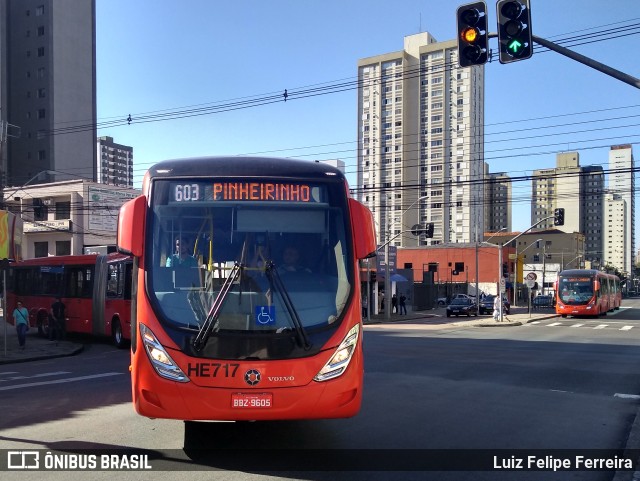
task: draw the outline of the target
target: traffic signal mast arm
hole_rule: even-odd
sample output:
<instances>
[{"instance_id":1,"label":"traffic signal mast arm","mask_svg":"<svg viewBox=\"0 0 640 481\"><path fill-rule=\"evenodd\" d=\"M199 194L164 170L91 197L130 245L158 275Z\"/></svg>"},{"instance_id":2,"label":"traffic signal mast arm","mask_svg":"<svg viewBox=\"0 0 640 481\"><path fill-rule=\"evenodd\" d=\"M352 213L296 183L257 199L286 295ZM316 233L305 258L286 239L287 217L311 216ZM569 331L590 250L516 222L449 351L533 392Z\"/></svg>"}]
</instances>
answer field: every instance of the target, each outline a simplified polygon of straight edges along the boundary
<instances>
[{"instance_id":1,"label":"traffic signal mast arm","mask_svg":"<svg viewBox=\"0 0 640 481\"><path fill-rule=\"evenodd\" d=\"M640 79L608 66L590 58L572 51L543 38L533 35L532 37L534 42L547 48L570 58L624 82L630 85L640 89ZM495 32L488 33L488 38L497 38L498 34Z\"/></svg>"},{"instance_id":2,"label":"traffic signal mast arm","mask_svg":"<svg viewBox=\"0 0 640 481\"><path fill-rule=\"evenodd\" d=\"M640 89L640 79L634 77L583 55L579 54L545 39L533 35L532 38L535 42L543 46L568 57L615 78L635 87Z\"/></svg>"}]
</instances>

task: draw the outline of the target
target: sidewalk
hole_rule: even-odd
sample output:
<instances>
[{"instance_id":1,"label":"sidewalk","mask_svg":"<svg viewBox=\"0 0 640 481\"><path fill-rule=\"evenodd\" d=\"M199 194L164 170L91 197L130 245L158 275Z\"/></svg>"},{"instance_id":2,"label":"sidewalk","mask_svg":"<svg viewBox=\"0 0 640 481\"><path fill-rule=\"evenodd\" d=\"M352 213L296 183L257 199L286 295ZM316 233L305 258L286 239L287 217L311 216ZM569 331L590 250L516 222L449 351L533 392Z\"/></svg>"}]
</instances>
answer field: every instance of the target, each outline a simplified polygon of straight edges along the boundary
<instances>
[{"instance_id":1,"label":"sidewalk","mask_svg":"<svg viewBox=\"0 0 640 481\"><path fill-rule=\"evenodd\" d=\"M16 330L14 326L4 322L4 317L0 317L0 364L16 363L75 355L83 350L83 345L77 342L67 341L54 342L39 336L36 329L32 328L27 334L26 342L24 351L19 348ZM530 317L526 308L513 308L510 315L504 315L504 322L495 322L490 315L483 315L476 317L446 317L446 309L441 307L436 309L416 312L411 312L406 315L392 314L390 320L386 320L384 314L374 315L369 322L365 320L364 324L401 323L411 321L422 321L455 326L502 327L517 326L533 321L557 316L554 311L548 309L532 312Z\"/></svg>"},{"instance_id":2,"label":"sidewalk","mask_svg":"<svg viewBox=\"0 0 640 481\"><path fill-rule=\"evenodd\" d=\"M389 320L386 319L384 313L370 316L370 321L364 320L364 324L379 324L400 322L415 321L437 322L440 324L448 324L452 326L504 327L519 326L529 322L552 318L557 316L554 309L550 308L544 308L535 310L529 313L527 307L513 307L508 315L503 313L503 322L495 322L490 314L467 317L446 317L446 307L439 307L434 309L424 311L410 312L406 315L401 315L392 313Z\"/></svg>"},{"instance_id":3,"label":"sidewalk","mask_svg":"<svg viewBox=\"0 0 640 481\"><path fill-rule=\"evenodd\" d=\"M39 336L36 328L31 328L26 337L25 349L21 350L19 347L16 329L13 325L4 322L4 317L0 317L0 364L6 364L38 360L74 355L82 351L83 345L77 342L65 341L54 342Z\"/></svg>"}]
</instances>

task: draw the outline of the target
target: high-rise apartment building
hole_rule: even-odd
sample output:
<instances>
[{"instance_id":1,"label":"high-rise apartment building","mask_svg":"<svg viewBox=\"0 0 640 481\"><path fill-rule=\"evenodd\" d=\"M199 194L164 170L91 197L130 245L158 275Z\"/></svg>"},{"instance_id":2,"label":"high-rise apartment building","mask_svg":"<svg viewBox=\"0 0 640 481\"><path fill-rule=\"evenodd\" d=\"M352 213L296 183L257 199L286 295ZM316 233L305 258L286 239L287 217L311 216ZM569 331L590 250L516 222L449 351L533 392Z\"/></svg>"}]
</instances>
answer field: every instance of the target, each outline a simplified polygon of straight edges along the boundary
<instances>
[{"instance_id":1,"label":"high-rise apartment building","mask_svg":"<svg viewBox=\"0 0 640 481\"><path fill-rule=\"evenodd\" d=\"M97 139L97 182L101 183L127 187L133 187L133 148L131 147L115 143L112 137L106 136L102 136Z\"/></svg>"},{"instance_id":2,"label":"high-rise apartment building","mask_svg":"<svg viewBox=\"0 0 640 481\"><path fill-rule=\"evenodd\" d=\"M484 186L484 197L485 225L484 232L497 232L504 229L507 232L512 232L512 184L511 179L505 172L497 173L490 173L488 164L485 163Z\"/></svg>"},{"instance_id":3,"label":"high-rise apartment building","mask_svg":"<svg viewBox=\"0 0 640 481\"><path fill-rule=\"evenodd\" d=\"M595 266L601 266L603 259L603 210L604 174L601 166L591 166L579 167L579 152L557 153L556 168L534 170L532 186L531 221L532 225L538 223L537 229L547 229L554 228L553 221L554 209L559 208L565 208L564 226L555 227L564 232L580 232L585 234L585 260L590 261Z\"/></svg>"},{"instance_id":4,"label":"high-rise apartment building","mask_svg":"<svg viewBox=\"0 0 640 481\"><path fill-rule=\"evenodd\" d=\"M625 234L627 229L626 201L618 194L607 193L604 197L604 215L603 228L604 232L603 247L603 264L616 267L620 270L624 270L631 253L625 247Z\"/></svg>"},{"instance_id":5,"label":"high-rise apartment building","mask_svg":"<svg viewBox=\"0 0 640 481\"><path fill-rule=\"evenodd\" d=\"M21 185L31 180L62 180L83 177L95 181L96 173L96 72L95 33L95 0L0 0L0 58L2 65L0 72L0 119L4 125L11 124L14 135L6 139L2 167L8 185ZM41 176L35 179L36 175L46 170L55 171L55 175Z\"/></svg>"},{"instance_id":6,"label":"high-rise apartment building","mask_svg":"<svg viewBox=\"0 0 640 481\"><path fill-rule=\"evenodd\" d=\"M378 239L381 244L398 234L392 245L403 246L432 245L444 242L470 242L481 236L484 228L483 189L482 183L484 167L484 67L458 68L456 41L437 42L428 32L405 37L403 50L358 60L358 133L357 190L359 197L372 211L378 227ZM417 239L409 234L398 235L416 225L434 223L434 239Z\"/></svg>"},{"instance_id":7,"label":"high-rise apartment building","mask_svg":"<svg viewBox=\"0 0 640 481\"><path fill-rule=\"evenodd\" d=\"M612 146L609 153L609 167L610 171L608 187L610 192L620 196L625 203L625 210L626 224L624 234L624 265L613 265L630 274L633 272L635 249L635 166L631 144Z\"/></svg>"}]
</instances>

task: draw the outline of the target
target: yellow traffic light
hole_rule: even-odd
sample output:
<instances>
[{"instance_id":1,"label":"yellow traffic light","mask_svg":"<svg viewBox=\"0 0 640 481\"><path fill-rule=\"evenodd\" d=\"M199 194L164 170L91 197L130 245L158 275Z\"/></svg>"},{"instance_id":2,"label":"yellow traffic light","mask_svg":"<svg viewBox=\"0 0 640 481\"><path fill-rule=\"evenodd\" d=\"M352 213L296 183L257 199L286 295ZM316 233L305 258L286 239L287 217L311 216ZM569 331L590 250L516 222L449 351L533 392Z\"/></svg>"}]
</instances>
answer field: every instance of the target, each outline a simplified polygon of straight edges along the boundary
<instances>
[{"instance_id":1,"label":"yellow traffic light","mask_svg":"<svg viewBox=\"0 0 640 481\"><path fill-rule=\"evenodd\" d=\"M477 29L473 28L466 28L462 33L462 37L466 42L471 43L475 42L478 36L478 32Z\"/></svg>"}]
</instances>

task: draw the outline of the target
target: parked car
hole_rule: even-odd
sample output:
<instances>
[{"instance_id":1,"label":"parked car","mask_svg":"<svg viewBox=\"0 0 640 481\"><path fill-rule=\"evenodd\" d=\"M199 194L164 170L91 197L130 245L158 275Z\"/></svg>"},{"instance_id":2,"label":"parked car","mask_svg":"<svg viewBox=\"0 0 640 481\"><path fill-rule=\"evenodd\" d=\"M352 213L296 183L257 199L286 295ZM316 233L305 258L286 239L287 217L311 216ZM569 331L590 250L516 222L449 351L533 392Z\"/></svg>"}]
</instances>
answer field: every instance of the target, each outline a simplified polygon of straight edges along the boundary
<instances>
[{"instance_id":1,"label":"parked car","mask_svg":"<svg viewBox=\"0 0 640 481\"><path fill-rule=\"evenodd\" d=\"M438 298L437 301L438 306L446 306L448 301L447 297L440 297L442 298Z\"/></svg>"},{"instance_id":2,"label":"parked car","mask_svg":"<svg viewBox=\"0 0 640 481\"><path fill-rule=\"evenodd\" d=\"M463 315L470 317L472 315L477 315L477 309L475 301L471 298L454 298L451 302L447 307L446 312L447 317Z\"/></svg>"},{"instance_id":3,"label":"parked car","mask_svg":"<svg viewBox=\"0 0 640 481\"><path fill-rule=\"evenodd\" d=\"M548 295L538 295L540 296L536 296L533 300L533 306L536 307L552 307L553 305L553 300L552 296Z\"/></svg>"},{"instance_id":4,"label":"parked car","mask_svg":"<svg viewBox=\"0 0 640 481\"><path fill-rule=\"evenodd\" d=\"M493 313L493 308L495 296L491 295L486 295L481 301L479 307L480 314ZM505 296L503 299L503 313L508 314L510 313L510 303Z\"/></svg>"}]
</instances>

